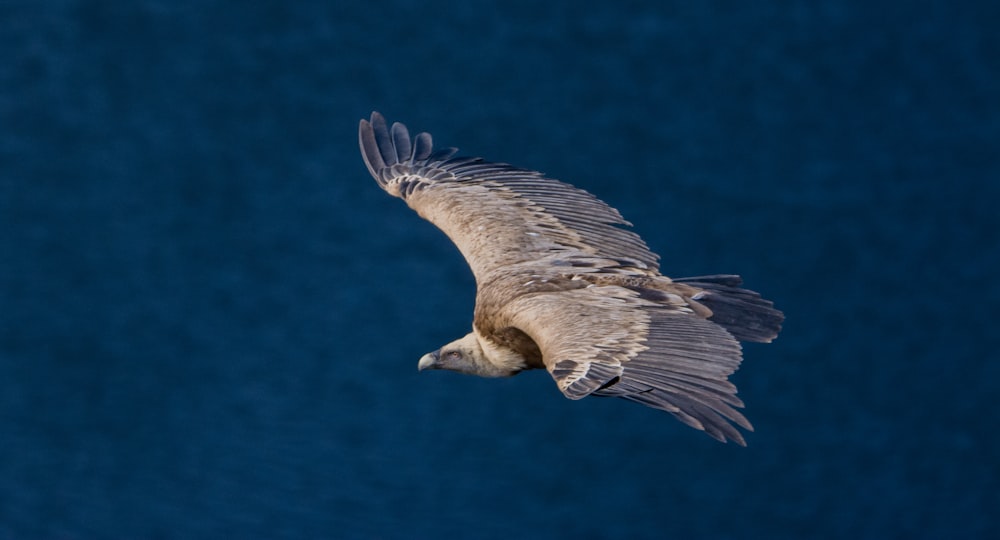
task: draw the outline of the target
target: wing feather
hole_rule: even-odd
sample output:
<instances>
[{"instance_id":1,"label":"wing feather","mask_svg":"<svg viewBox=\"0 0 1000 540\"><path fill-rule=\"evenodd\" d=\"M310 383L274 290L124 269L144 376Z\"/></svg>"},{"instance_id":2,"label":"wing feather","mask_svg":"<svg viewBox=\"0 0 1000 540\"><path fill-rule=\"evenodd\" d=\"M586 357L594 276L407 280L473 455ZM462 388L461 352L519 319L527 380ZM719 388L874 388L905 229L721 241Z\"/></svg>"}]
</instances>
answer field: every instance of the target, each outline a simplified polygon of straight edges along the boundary
<instances>
[{"instance_id":1,"label":"wing feather","mask_svg":"<svg viewBox=\"0 0 1000 540\"><path fill-rule=\"evenodd\" d=\"M398 122L393 124L391 129L392 143L395 153L396 163L412 162L413 156L412 151L411 140L406 126Z\"/></svg>"},{"instance_id":2,"label":"wing feather","mask_svg":"<svg viewBox=\"0 0 1000 540\"><path fill-rule=\"evenodd\" d=\"M386 120L382 117L372 117L374 137L381 160L384 166L391 166L398 162L393 141L386 126Z\"/></svg>"},{"instance_id":3,"label":"wing feather","mask_svg":"<svg viewBox=\"0 0 1000 540\"><path fill-rule=\"evenodd\" d=\"M423 132L411 139L405 125L394 123L390 129L381 114L373 113L370 120L361 120L359 130L359 142L366 165L381 187L391 194L404 199L411 208L443 230L461 250L478 279L499 267L544 258L550 260L592 258L602 261L597 266L626 268L632 271L656 273L658 258L637 234L627 228L632 225L616 210L587 192L560 181L548 178L538 172L486 161L477 157L454 157L455 148L433 151L431 135Z\"/></svg>"},{"instance_id":4,"label":"wing feather","mask_svg":"<svg viewBox=\"0 0 1000 540\"><path fill-rule=\"evenodd\" d=\"M431 154L433 149L432 138L428 133L420 133L416 138L414 142L413 161L420 161L427 160Z\"/></svg>"},{"instance_id":5,"label":"wing feather","mask_svg":"<svg viewBox=\"0 0 1000 540\"><path fill-rule=\"evenodd\" d=\"M681 421L722 441L731 440L745 446L745 439L733 425L752 431L752 424L736 409L744 407L728 377L738 369L741 361L741 346L724 328L694 314L644 300L637 293L615 286L596 286L581 289L520 297L505 308L510 323L521 329L538 344L547 368L564 394L571 399L593 396L617 397L669 412Z\"/></svg>"}]
</instances>

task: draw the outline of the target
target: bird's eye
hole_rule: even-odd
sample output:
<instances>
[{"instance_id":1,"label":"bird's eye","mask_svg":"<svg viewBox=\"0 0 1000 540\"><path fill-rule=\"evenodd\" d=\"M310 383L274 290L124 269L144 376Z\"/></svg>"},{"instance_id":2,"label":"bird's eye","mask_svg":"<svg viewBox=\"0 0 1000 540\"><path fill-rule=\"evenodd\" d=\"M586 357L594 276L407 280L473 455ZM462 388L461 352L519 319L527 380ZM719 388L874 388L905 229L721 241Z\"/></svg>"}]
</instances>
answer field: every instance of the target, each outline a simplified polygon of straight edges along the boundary
<instances>
[{"instance_id":1,"label":"bird's eye","mask_svg":"<svg viewBox=\"0 0 1000 540\"><path fill-rule=\"evenodd\" d=\"M461 354L459 351L453 350L445 353L445 355L448 359L453 360L457 360L461 358Z\"/></svg>"}]
</instances>

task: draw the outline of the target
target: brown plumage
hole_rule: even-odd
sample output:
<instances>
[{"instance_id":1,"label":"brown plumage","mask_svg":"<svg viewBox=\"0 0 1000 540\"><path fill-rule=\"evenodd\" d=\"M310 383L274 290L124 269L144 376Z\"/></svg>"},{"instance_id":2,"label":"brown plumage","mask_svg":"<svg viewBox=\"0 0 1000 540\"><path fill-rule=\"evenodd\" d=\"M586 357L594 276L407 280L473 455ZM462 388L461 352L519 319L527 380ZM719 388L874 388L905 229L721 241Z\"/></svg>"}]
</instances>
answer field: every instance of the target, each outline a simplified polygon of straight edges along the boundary
<instances>
[{"instance_id":1,"label":"brown plumage","mask_svg":"<svg viewBox=\"0 0 1000 540\"><path fill-rule=\"evenodd\" d=\"M445 369L481 376L509 376L527 369L546 368L566 397L616 396L669 412L686 424L720 439L746 443L732 423L751 431L752 426L737 409L743 406L728 378L742 361L739 341L769 342L778 335L784 315L755 292L740 288L741 279L733 275L716 275L673 280L659 273L657 258L617 211L587 192L536 172L474 158L454 157L456 148L433 151L431 135L422 132L412 139L406 127L398 122L390 127L378 112L360 122L359 139L364 161L381 188L404 201L422 217L436 225L457 245L475 274L477 292L472 333L420 358L419 369Z\"/></svg>"}]
</instances>

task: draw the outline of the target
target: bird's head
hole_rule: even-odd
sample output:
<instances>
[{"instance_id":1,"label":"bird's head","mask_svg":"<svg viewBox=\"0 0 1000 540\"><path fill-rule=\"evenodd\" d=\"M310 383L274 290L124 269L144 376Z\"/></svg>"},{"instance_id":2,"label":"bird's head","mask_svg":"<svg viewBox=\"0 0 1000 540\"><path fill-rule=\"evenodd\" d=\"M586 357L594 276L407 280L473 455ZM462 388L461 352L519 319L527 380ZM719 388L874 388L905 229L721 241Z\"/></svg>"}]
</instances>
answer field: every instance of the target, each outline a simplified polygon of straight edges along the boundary
<instances>
[{"instance_id":1,"label":"bird's head","mask_svg":"<svg viewBox=\"0 0 1000 540\"><path fill-rule=\"evenodd\" d=\"M465 336L446 345L435 351L425 354L419 361L418 370L438 369L485 377L499 377L512 375L511 371L495 365L486 355L475 333L470 333Z\"/></svg>"}]
</instances>

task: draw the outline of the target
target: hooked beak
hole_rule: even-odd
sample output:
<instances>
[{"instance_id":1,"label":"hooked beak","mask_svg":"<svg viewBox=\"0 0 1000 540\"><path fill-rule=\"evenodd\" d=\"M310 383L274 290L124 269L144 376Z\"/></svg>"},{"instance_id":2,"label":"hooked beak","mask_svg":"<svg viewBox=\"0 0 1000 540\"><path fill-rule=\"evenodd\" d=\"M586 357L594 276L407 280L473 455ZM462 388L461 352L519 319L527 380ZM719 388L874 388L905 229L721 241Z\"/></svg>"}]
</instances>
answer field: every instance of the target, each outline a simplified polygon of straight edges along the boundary
<instances>
[{"instance_id":1,"label":"hooked beak","mask_svg":"<svg viewBox=\"0 0 1000 540\"><path fill-rule=\"evenodd\" d=\"M421 371L428 369L437 369L440 356L439 355L439 351L433 351L435 352L428 353L421 357L418 363L418 370Z\"/></svg>"}]
</instances>

